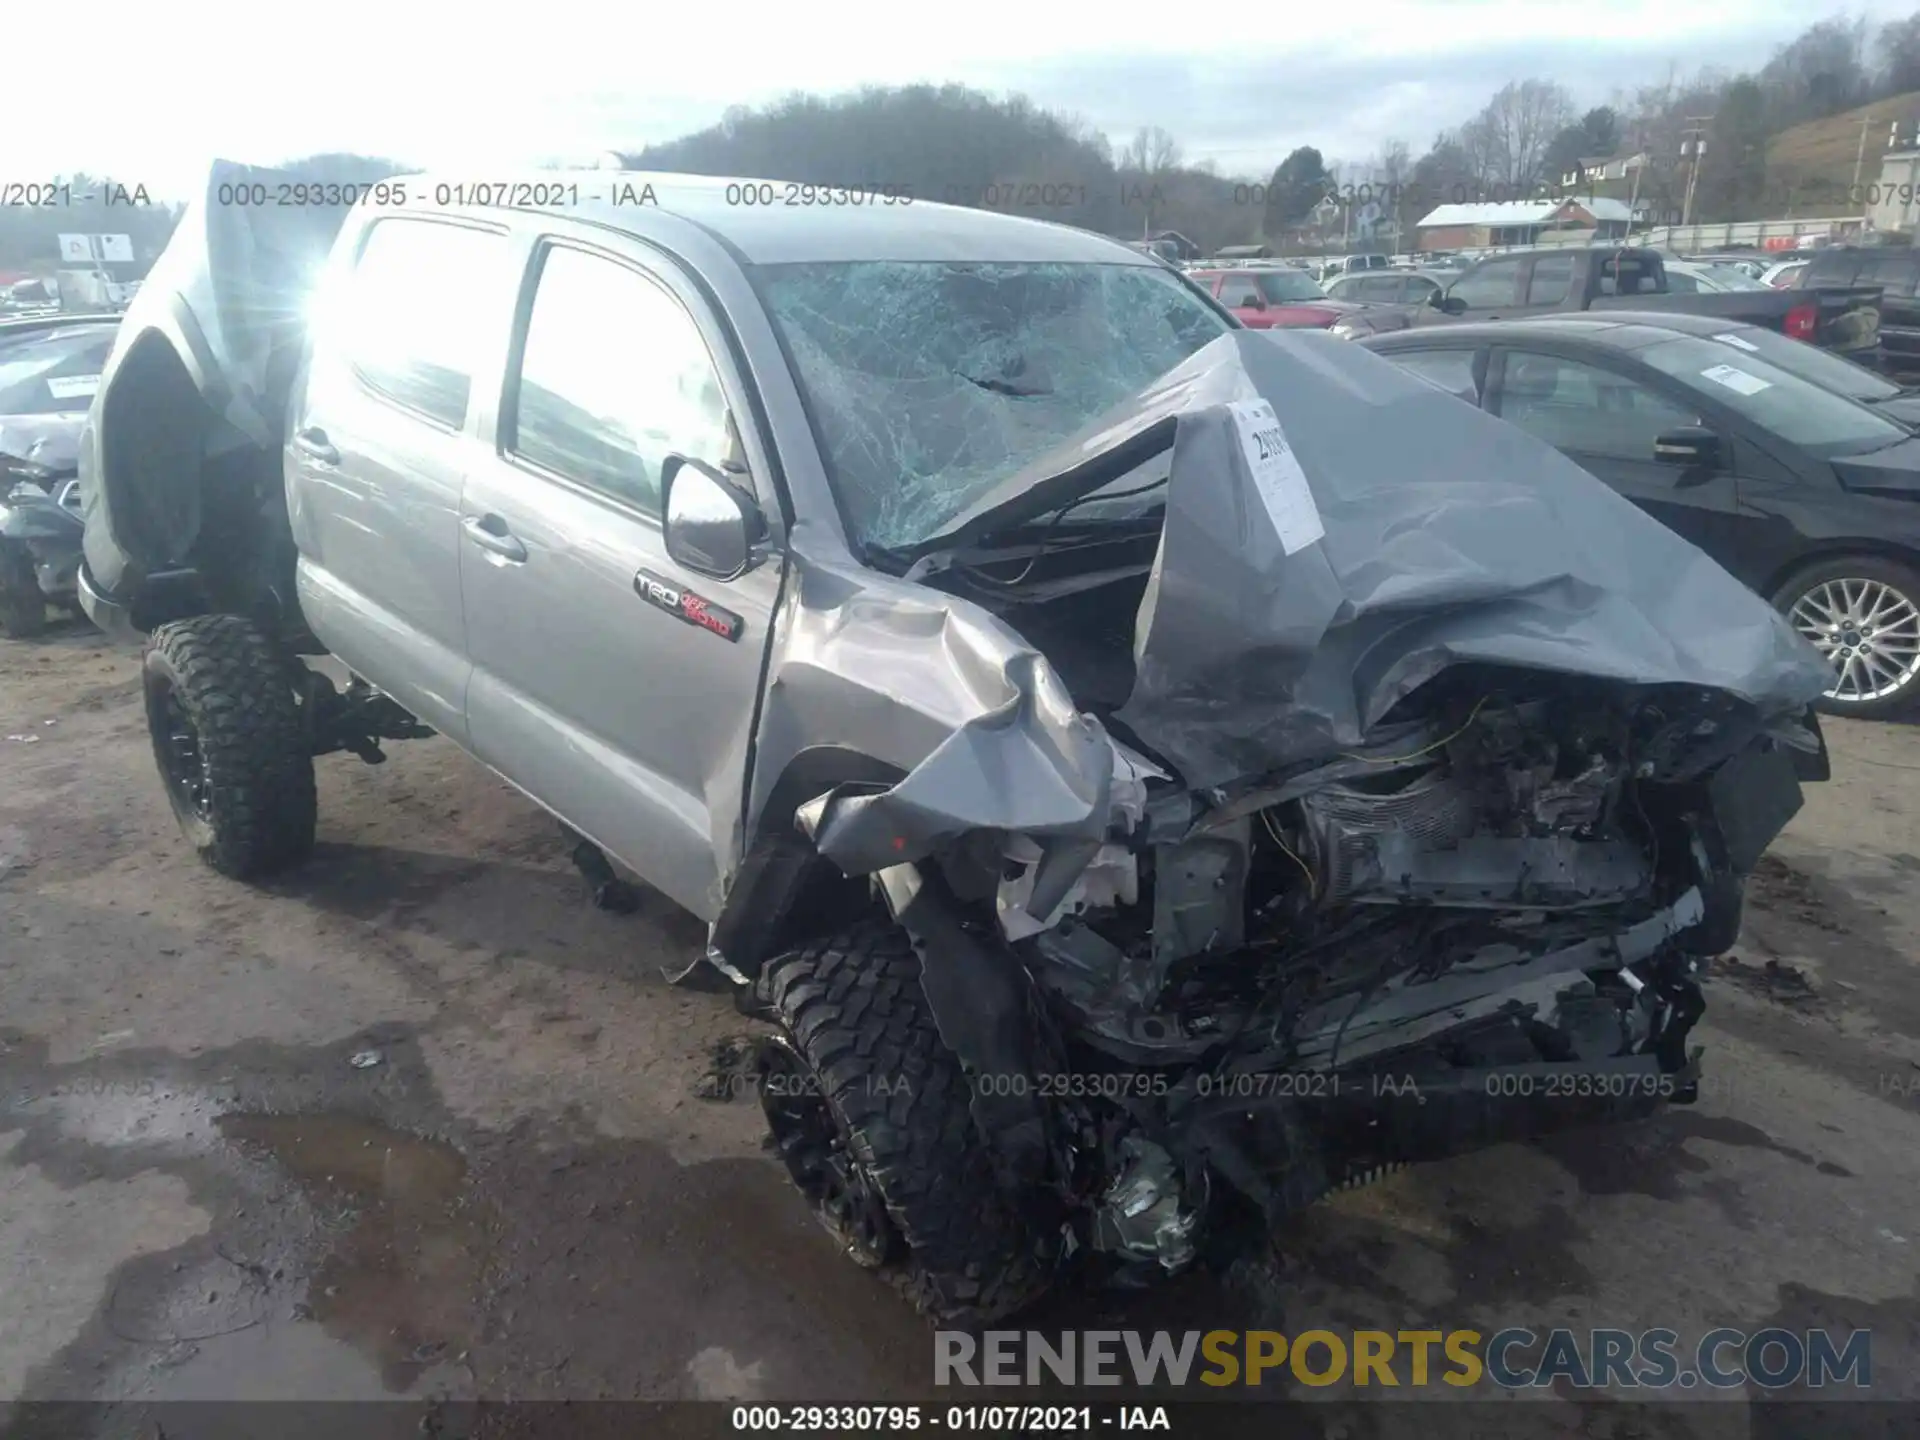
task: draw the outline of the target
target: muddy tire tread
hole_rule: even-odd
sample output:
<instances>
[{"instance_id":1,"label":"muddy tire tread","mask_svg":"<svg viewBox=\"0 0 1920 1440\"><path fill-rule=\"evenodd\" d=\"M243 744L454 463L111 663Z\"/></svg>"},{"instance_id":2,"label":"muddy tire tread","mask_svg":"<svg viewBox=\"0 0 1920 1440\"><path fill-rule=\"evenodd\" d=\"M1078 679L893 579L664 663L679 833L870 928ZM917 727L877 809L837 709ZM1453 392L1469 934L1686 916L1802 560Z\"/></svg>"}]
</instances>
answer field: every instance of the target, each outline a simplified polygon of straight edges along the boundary
<instances>
[{"instance_id":1,"label":"muddy tire tread","mask_svg":"<svg viewBox=\"0 0 1920 1440\"><path fill-rule=\"evenodd\" d=\"M318 818L313 762L284 662L254 623L235 615L206 615L160 626L149 639L146 662L150 676L157 657L171 676L173 688L196 728L212 786L212 822L194 839L203 860L219 873L238 880L260 878L304 859L312 850Z\"/></svg>"},{"instance_id":2,"label":"muddy tire tread","mask_svg":"<svg viewBox=\"0 0 1920 1440\"><path fill-rule=\"evenodd\" d=\"M881 1272L921 1311L944 1323L979 1324L1006 1316L1038 1298L1053 1278L1055 1245L1026 1222L996 1182L987 1148L971 1117L969 1084L960 1063L941 1040L921 985L920 962L907 935L892 923L876 920L770 961L765 979L774 1016L818 1074L827 1097L846 1124L855 1155L871 1175L906 1246L907 1259Z\"/></svg>"}]
</instances>

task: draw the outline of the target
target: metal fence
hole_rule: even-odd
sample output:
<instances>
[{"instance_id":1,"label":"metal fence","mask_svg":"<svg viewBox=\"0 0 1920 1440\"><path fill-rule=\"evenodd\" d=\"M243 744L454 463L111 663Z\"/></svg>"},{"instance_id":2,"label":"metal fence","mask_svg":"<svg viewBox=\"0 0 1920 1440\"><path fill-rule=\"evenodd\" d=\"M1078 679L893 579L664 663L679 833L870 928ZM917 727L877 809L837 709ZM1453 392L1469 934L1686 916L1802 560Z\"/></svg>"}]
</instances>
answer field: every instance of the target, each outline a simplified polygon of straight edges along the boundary
<instances>
[{"instance_id":1,"label":"metal fence","mask_svg":"<svg viewBox=\"0 0 1920 1440\"><path fill-rule=\"evenodd\" d=\"M1802 238L1835 240L1858 233L1864 225L1860 215L1852 216L1655 227L1643 232L1635 232L1631 243L1682 253L1693 253L1734 246L1751 247L1765 251L1797 249Z\"/></svg>"}]
</instances>

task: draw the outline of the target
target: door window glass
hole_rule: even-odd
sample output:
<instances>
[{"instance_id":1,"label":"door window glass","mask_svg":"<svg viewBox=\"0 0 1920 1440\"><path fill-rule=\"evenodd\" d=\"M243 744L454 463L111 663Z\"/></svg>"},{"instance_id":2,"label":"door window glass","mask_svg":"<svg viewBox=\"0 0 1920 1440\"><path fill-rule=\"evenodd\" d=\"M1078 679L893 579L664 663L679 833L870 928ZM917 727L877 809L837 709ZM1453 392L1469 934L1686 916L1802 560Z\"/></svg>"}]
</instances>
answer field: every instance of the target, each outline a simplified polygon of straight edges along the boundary
<instances>
[{"instance_id":1,"label":"door window glass","mask_svg":"<svg viewBox=\"0 0 1920 1440\"><path fill-rule=\"evenodd\" d=\"M1467 349L1391 352L1386 356L1395 364L1444 390L1472 404L1478 404L1478 392L1474 374L1475 351Z\"/></svg>"},{"instance_id":2,"label":"door window glass","mask_svg":"<svg viewBox=\"0 0 1920 1440\"><path fill-rule=\"evenodd\" d=\"M1510 350L1507 357L1498 410L1501 417L1561 450L1621 459L1652 461L1655 436L1667 430L1699 424L1698 416L1670 402L1638 382L1607 369L1552 355Z\"/></svg>"},{"instance_id":3,"label":"door window glass","mask_svg":"<svg viewBox=\"0 0 1920 1440\"><path fill-rule=\"evenodd\" d=\"M1219 296L1222 303L1235 308L1251 305L1262 298L1259 288L1252 276L1227 276L1223 281Z\"/></svg>"},{"instance_id":4,"label":"door window glass","mask_svg":"<svg viewBox=\"0 0 1920 1440\"><path fill-rule=\"evenodd\" d=\"M719 378L695 321L672 294L636 270L585 252L555 246L544 254L520 360L510 422L503 428L508 450L524 459L651 514L659 513L659 468L668 454L677 453L719 466L730 458L728 411Z\"/></svg>"},{"instance_id":5,"label":"door window glass","mask_svg":"<svg viewBox=\"0 0 1920 1440\"><path fill-rule=\"evenodd\" d=\"M1536 259L1528 284L1526 303L1530 306L1556 305L1565 301L1571 288L1575 265L1573 255L1543 257Z\"/></svg>"},{"instance_id":6,"label":"door window glass","mask_svg":"<svg viewBox=\"0 0 1920 1440\"><path fill-rule=\"evenodd\" d=\"M1469 309L1492 308L1513 303L1519 265L1518 260L1492 262L1455 282L1449 291L1449 297L1464 301Z\"/></svg>"},{"instance_id":7,"label":"door window glass","mask_svg":"<svg viewBox=\"0 0 1920 1440\"><path fill-rule=\"evenodd\" d=\"M503 234L458 225L389 218L371 226L345 289L344 304L338 316L338 342L364 381L383 395L456 429L464 422L475 357L484 353L498 307L507 304L504 268L507 250Z\"/></svg>"}]
</instances>

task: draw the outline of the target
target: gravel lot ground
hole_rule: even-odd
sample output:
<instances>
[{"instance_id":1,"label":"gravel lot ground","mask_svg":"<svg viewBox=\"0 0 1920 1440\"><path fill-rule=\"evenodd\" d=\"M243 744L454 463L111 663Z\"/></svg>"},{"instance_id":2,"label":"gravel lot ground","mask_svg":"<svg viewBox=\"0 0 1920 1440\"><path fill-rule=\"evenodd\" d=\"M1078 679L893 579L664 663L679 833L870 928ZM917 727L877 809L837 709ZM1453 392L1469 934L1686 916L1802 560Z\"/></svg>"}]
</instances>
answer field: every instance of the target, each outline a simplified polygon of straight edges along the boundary
<instances>
[{"instance_id":1,"label":"gravel lot ground","mask_svg":"<svg viewBox=\"0 0 1920 1440\"><path fill-rule=\"evenodd\" d=\"M395 1395L893 1400L932 1392L929 1335L893 1295L836 1255L762 1147L758 1105L725 1075L729 1042L749 1030L726 995L667 986L658 972L689 957L701 930L659 898L627 918L592 910L550 821L443 741L398 745L382 768L335 756L321 762L321 844L313 863L262 893L204 871L179 838L153 772L131 658L77 625L35 645L0 643L0 1398L88 1400ZM1422 1167L1315 1208L1256 1261L1142 1296L1066 1294L1029 1322L1033 1329L1525 1325L1872 1327L1875 1392L1920 1400L1920 983L1913 939L1920 907L1920 729L1829 722L1836 780L1818 787L1755 881L1743 941L1711 986L1704 1099L1646 1122ZM1543 1402L1590 1437L1652 1434L1593 1398ZM1800 1434L1782 1406L1751 1406L1753 1436Z\"/></svg>"}]
</instances>

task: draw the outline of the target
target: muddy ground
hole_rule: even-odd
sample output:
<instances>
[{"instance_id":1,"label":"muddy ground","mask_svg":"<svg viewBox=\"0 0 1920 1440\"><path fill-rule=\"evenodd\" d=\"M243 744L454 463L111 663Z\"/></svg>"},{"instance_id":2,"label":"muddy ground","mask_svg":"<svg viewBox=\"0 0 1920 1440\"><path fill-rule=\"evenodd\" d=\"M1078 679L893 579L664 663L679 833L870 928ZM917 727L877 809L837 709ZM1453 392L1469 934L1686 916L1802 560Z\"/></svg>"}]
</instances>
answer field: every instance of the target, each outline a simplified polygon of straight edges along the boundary
<instances>
[{"instance_id":1,"label":"muddy ground","mask_svg":"<svg viewBox=\"0 0 1920 1440\"><path fill-rule=\"evenodd\" d=\"M402 745L377 769L345 756L320 761L321 841L313 863L262 893L218 879L180 841L152 768L131 658L76 625L39 644L0 644L0 1399L123 1400L386 1397L894 1399L928 1392L933 1347L898 1298L836 1255L762 1147L758 1106L721 1063L747 1027L726 995L666 985L702 937L697 925L656 897L630 918L592 910L547 818L442 740ZM1700 1104L1643 1122L1413 1170L1315 1208L1262 1255L1223 1277L1191 1277L1146 1297L1068 1293L1027 1323L1057 1328L1666 1326L1692 1337L1716 1325L1871 1327L1875 1392L1920 1400L1920 972L1920 729L1834 722L1835 781L1816 788L1755 882L1742 943L1710 989L1708 1083ZM1591 1436L1642 1434L1601 1402L1545 1401ZM1752 1435L1802 1433L1754 1407Z\"/></svg>"}]
</instances>

